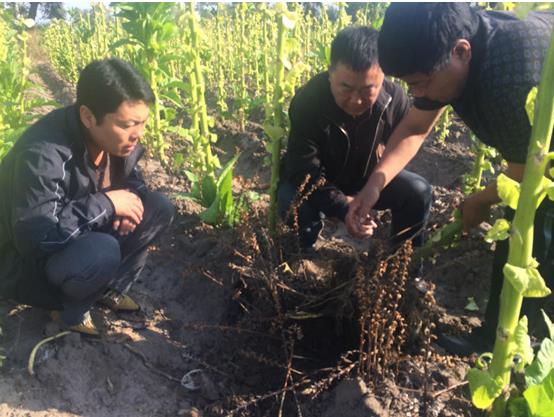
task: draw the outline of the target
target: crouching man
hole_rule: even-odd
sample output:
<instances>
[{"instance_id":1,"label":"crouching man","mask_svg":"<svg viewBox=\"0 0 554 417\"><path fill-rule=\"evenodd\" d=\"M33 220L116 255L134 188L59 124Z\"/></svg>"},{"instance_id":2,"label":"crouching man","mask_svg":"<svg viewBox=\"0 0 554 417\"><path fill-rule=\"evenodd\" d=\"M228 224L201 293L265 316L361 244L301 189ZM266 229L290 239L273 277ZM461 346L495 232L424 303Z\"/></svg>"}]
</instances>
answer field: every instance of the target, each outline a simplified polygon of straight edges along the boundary
<instances>
[{"instance_id":1,"label":"crouching man","mask_svg":"<svg viewBox=\"0 0 554 417\"><path fill-rule=\"evenodd\" d=\"M0 164L0 296L53 311L68 329L90 334L99 334L88 313L95 302L101 302L116 310L138 310L139 306L126 294L145 266L148 245L172 222L175 211L168 199L161 194L147 189L137 164L144 152L139 142L144 131L151 103L155 100L152 90L135 68L120 59L108 59L89 64L82 72L78 81L76 104L49 113L29 128L17 142Z\"/></svg>"},{"instance_id":2,"label":"crouching man","mask_svg":"<svg viewBox=\"0 0 554 417\"><path fill-rule=\"evenodd\" d=\"M280 214L285 217L299 191L308 192L316 182L321 185L297 209L300 242L304 248L312 248L323 226L321 214L344 221L353 197L360 191L373 171L392 132L410 108L410 101L401 88L385 78L378 63L377 48L378 31L364 27L350 27L341 31L332 42L330 67L328 71L318 74L299 90L292 101L289 110L291 126L283 173L278 193ZM416 246L422 243L421 231L428 217L432 199L431 186L424 178L404 169L383 191L378 202L373 208L379 210L391 209L392 215L392 247L412 237ZM351 235L362 238L371 236L376 225L374 221L368 217L361 228L348 228ZM308 175L311 180L302 191L298 189Z\"/></svg>"}]
</instances>

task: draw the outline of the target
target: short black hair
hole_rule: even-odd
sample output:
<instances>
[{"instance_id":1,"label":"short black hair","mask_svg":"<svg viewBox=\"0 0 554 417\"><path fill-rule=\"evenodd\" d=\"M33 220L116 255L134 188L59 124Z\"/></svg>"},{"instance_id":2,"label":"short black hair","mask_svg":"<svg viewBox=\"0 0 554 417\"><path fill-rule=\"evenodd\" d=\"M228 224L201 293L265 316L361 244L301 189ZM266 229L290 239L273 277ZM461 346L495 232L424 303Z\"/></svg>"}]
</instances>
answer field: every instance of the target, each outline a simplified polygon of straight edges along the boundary
<instances>
[{"instance_id":1,"label":"short black hair","mask_svg":"<svg viewBox=\"0 0 554 417\"><path fill-rule=\"evenodd\" d=\"M467 3L394 3L389 6L385 14L378 41L379 63L385 74L399 77L420 72L429 74L443 68L449 61L451 51L458 39L465 39L470 41L478 29L478 18L474 9Z\"/></svg>"},{"instance_id":2,"label":"short black hair","mask_svg":"<svg viewBox=\"0 0 554 417\"><path fill-rule=\"evenodd\" d=\"M369 27L358 27L352 26L344 29L339 32L334 39L331 45L331 53L330 60L331 68L335 67L338 62L342 63L348 66L355 72L361 72L366 70L374 65L378 64L377 45L378 31Z\"/></svg>"},{"instance_id":3,"label":"short black hair","mask_svg":"<svg viewBox=\"0 0 554 417\"><path fill-rule=\"evenodd\" d=\"M150 105L154 102L155 96L150 86L142 75L129 63L119 58L110 58L91 62L81 72L77 85L77 106L86 105L96 117L97 124L101 124L106 114L115 112L124 101L143 101Z\"/></svg>"}]
</instances>

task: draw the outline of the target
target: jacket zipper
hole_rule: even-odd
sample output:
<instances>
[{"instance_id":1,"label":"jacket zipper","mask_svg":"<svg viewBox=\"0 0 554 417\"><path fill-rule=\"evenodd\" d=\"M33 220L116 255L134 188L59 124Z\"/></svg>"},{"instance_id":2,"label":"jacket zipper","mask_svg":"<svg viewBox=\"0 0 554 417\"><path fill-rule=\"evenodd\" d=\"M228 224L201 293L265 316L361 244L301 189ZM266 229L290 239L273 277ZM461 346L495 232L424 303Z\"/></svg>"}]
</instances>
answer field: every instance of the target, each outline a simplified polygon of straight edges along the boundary
<instances>
[{"instance_id":1,"label":"jacket zipper","mask_svg":"<svg viewBox=\"0 0 554 417\"><path fill-rule=\"evenodd\" d=\"M385 112L392 100L392 97L389 96L387 101L384 105L378 120L373 140L372 148L371 149L366 164L363 175L364 179L366 177L370 162L374 152L379 133L379 132L381 125L383 116Z\"/></svg>"},{"instance_id":2,"label":"jacket zipper","mask_svg":"<svg viewBox=\"0 0 554 417\"><path fill-rule=\"evenodd\" d=\"M364 178L367 174L367 172L375 146L376 140L379 133L379 127L381 123L384 114L386 110L392 101L392 97L389 95L387 101L384 105L379 116L373 140L373 144L364 170ZM342 167L340 172L344 172L348 161L351 148L351 143L350 138L347 132L341 125L330 118L326 117L330 122L340 130L346 139L347 147Z\"/></svg>"}]
</instances>

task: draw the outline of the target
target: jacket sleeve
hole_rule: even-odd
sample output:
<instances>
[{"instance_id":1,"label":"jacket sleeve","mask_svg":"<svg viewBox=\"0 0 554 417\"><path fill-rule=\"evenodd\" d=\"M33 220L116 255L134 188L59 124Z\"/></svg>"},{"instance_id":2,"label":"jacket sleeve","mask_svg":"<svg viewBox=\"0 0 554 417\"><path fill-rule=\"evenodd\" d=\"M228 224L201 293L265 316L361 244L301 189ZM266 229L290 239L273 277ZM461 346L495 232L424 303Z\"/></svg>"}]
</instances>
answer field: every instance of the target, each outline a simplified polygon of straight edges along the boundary
<instances>
[{"instance_id":1,"label":"jacket sleeve","mask_svg":"<svg viewBox=\"0 0 554 417\"><path fill-rule=\"evenodd\" d=\"M311 183L315 183L322 174L319 151L319 147L316 141L316 137L315 126L311 126L312 122L302 107L297 96L292 101L289 109L290 127L290 132L288 140L287 154L285 159L286 179L295 186L299 186L305 179L308 174L311 176Z\"/></svg>"},{"instance_id":2,"label":"jacket sleeve","mask_svg":"<svg viewBox=\"0 0 554 417\"><path fill-rule=\"evenodd\" d=\"M16 249L25 257L38 258L61 249L68 243L86 231L102 227L111 222L114 214L114 208L110 199L102 192L87 194L73 198L67 194L65 182L69 164L72 164L70 156L64 156L54 148L43 149L29 148L22 151L16 162L14 171L15 185L12 200L12 227Z\"/></svg>"},{"instance_id":3,"label":"jacket sleeve","mask_svg":"<svg viewBox=\"0 0 554 417\"><path fill-rule=\"evenodd\" d=\"M139 166L135 165L131 171L129 176L125 182L125 188L127 188L132 192L138 195L141 199L145 197L148 190L146 186L142 172Z\"/></svg>"},{"instance_id":4,"label":"jacket sleeve","mask_svg":"<svg viewBox=\"0 0 554 417\"><path fill-rule=\"evenodd\" d=\"M346 195L333 184L328 184L318 189L310 196L308 200L312 206L318 207L320 211L324 213L328 217L336 218L344 222L349 206L346 200Z\"/></svg>"},{"instance_id":5,"label":"jacket sleeve","mask_svg":"<svg viewBox=\"0 0 554 417\"><path fill-rule=\"evenodd\" d=\"M306 176L310 174L310 180L306 187L306 192L323 177L324 181L309 197L310 204L317 208L328 216L344 220L348 207L344 193L333 184L325 179L325 172L320 160L320 145L317 141L317 128L309 114L305 109L309 104L301 101L303 97L295 97L291 103L289 114L291 124L286 161L287 180L295 187L299 187L305 180Z\"/></svg>"}]
</instances>

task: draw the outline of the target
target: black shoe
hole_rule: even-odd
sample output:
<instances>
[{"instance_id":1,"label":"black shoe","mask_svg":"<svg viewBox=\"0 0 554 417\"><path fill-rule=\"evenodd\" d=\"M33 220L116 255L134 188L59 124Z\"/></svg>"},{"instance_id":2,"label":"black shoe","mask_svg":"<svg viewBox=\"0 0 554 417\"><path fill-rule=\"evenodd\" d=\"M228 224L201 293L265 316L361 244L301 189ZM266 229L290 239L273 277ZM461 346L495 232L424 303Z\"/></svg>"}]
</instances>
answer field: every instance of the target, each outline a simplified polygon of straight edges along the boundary
<instances>
[{"instance_id":1,"label":"black shoe","mask_svg":"<svg viewBox=\"0 0 554 417\"><path fill-rule=\"evenodd\" d=\"M441 347L446 350L447 353L460 356L468 356L474 353L480 354L492 351L494 345L494 341L491 341L489 337L481 335L479 329L477 329L470 334L460 335L455 335L439 334L436 343Z\"/></svg>"}]
</instances>

